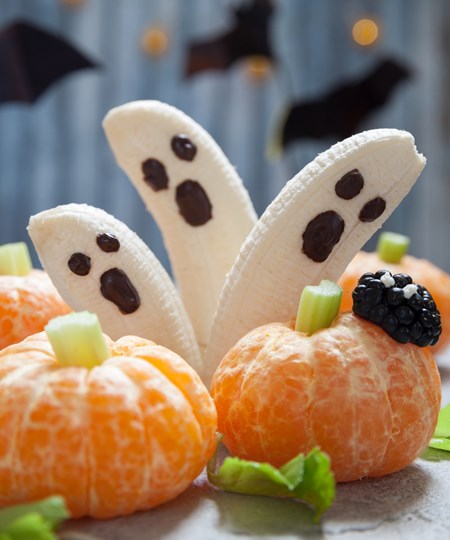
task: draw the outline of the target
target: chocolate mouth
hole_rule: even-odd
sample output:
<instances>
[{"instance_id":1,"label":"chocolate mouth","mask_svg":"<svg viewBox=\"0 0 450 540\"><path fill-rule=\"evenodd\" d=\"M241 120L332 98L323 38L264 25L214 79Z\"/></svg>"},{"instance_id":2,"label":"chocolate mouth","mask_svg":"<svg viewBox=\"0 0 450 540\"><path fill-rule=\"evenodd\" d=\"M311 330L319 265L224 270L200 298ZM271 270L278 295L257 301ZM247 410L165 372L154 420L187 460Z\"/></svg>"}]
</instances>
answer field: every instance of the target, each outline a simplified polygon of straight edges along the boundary
<instances>
[{"instance_id":1,"label":"chocolate mouth","mask_svg":"<svg viewBox=\"0 0 450 540\"><path fill-rule=\"evenodd\" d=\"M123 314L130 314L136 311L140 305L140 299L138 293L125 272L117 268L111 268L102 274L100 281L101 285L100 290L104 298L114 303Z\"/></svg>"}]
</instances>

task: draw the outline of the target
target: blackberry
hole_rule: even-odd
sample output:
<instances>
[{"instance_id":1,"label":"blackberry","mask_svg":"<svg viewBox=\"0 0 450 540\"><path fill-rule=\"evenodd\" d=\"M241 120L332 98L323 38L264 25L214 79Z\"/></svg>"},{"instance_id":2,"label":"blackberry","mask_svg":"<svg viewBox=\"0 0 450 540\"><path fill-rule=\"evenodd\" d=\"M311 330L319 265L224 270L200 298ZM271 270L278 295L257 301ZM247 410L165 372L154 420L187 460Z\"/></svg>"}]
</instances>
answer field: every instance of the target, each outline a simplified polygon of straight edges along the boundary
<instances>
[{"instance_id":1,"label":"blackberry","mask_svg":"<svg viewBox=\"0 0 450 540\"><path fill-rule=\"evenodd\" d=\"M394 313L398 320L400 324L405 325L409 325L414 322L415 318L415 314L413 310L409 306L405 305L401 305L395 309Z\"/></svg>"},{"instance_id":2,"label":"blackberry","mask_svg":"<svg viewBox=\"0 0 450 540\"><path fill-rule=\"evenodd\" d=\"M410 330L407 326L401 325L393 332L392 337L397 341L401 343L407 343L411 341L411 334Z\"/></svg>"},{"instance_id":3,"label":"blackberry","mask_svg":"<svg viewBox=\"0 0 450 540\"><path fill-rule=\"evenodd\" d=\"M395 285L398 287L402 288L409 284L412 284L413 280L412 280L411 276L410 276L406 274L400 273L394 275Z\"/></svg>"},{"instance_id":4,"label":"blackberry","mask_svg":"<svg viewBox=\"0 0 450 540\"><path fill-rule=\"evenodd\" d=\"M403 303L404 297L403 289L395 286L394 287L390 287L385 290L385 295L388 305L393 306L399 306Z\"/></svg>"},{"instance_id":5,"label":"blackberry","mask_svg":"<svg viewBox=\"0 0 450 540\"><path fill-rule=\"evenodd\" d=\"M424 332L424 328L422 324L419 321L415 320L414 322L409 325L409 327L413 340L415 340L421 337Z\"/></svg>"},{"instance_id":6,"label":"blackberry","mask_svg":"<svg viewBox=\"0 0 450 540\"><path fill-rule=\"evenodd\" d=\"M416 293L410 297L409 302L409 306L413 309L417 311L418 311L424 307L424 300L420 294Z\"/></svg>"},{"instance_id":7,"label":"blackberry","mask_svg":"<svg viewBox=\"0 0 450 540\"><path fill-rule=\"evenodd\" d=\"M386 270L381 270L375 273L368 272L361 276L352 294L353 302L353 310L356 315L381 327L387 334L400 343L412 343L422 347L436 344L442 331L440 314L432 297L428 290L423 286L414 284L412 278L405 274L392 274Z\"/></svg>"},{"instance_id":8,"label":"blackberry","mask_svg":"<svg viewBox=\"0 0 450 540\"><path fill-rule=\"evenodd\" d=\"M370 309L368 319L376 324L380 324L389 312L389 308L384 304L378 304Z\"/></svg>"}]
</instances>

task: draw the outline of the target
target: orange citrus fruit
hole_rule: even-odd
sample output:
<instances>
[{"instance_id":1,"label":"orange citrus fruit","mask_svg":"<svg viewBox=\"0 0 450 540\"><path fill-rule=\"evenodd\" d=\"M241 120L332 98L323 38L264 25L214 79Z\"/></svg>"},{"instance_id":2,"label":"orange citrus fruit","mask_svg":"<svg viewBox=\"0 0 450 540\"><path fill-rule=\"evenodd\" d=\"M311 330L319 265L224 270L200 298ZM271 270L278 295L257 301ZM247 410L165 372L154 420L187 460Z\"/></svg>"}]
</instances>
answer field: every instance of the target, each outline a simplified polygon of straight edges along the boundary
<instances>
[{"instance_id":1,"label":"orange citrus fruit","mask_svg":"<svg viewBox=\"0 0 450 540\"><path fill-rule=\"evenodd\" d=\"M62 299L46 273L42 270L37 269L24 276L0 275L0 349L12 344L19 342L29 335L42 331L49 320L56 316L65 314L71 311Z\"/></svg>"},{"instance_id":2,"label":"orange citrus fruit","mask_svg":"<svg viewBox=\"0 0 450 540\"><path fill-rule=\"evenodd\" d=\"M274 323L257 328L242 338L226 355L213 377L211 392L218 411L218 430L224 435L223 442L234 456L280 466L301 452L305 453L318 446L330 456L332 469L337 481L349 481L367 477L382 476L401 469L411 463L427 445L434 431L440 406L441 390L439 374L430 350L396 342L377 326L367 322L350 313L340 314L330 328L318 331L309 337L293 330L293 325Z\"/></svg>"},{"instance_id":3,"label":"orange citrus fruit","mask_svg":"<svg viewBox=\"0 0 450 540\"><path fill-rule=\"evenodd\" d=\"M216 412L212 399L198 376L190 366L176 354L145 339L127 336L115 342L106 337L111 355L104 363L91 369L57 364L51 347L45 333L39 333L0 351L0 506L39 499L51 494L63 495L74 517L88 515L98 518L107 518L150 508L174 498L182 492L201 471L214 450L216 441Z\"/></svg>"},{"instance_id":4,"label":"orange citrus fruit","mask_svg":"<svg viewBox=\"0 0 450 540\"><path fill-rule=\"evenodd\" d=\"M450 344L450 275L439 268L426 259L420 259L407 254L403 256L400 263L396 264L384 262L376 252L369 252L359 251L340 278L339 283L343 289L343 296L341 306L341 312L352 310L352 292L356 286L359 278L366 272L375 272L382 269L389 270L392 274L401 273L410 275L415 283L420 283L429 291L435 301L441 316L442 328L442 333L437 344L433 348L434 352L441 351Z\"/></svg>"}]
</instances>

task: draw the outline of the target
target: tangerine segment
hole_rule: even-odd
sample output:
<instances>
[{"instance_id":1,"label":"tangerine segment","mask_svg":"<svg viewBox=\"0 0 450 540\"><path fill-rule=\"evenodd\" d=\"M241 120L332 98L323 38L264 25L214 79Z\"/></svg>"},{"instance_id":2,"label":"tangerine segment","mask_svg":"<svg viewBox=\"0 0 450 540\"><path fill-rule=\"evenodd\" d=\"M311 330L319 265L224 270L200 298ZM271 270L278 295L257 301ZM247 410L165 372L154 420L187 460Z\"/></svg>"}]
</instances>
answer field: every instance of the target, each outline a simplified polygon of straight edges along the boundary
<instances>
[{"instance_id":1,"label":"tangerine segment","mask_svg":"<svg viewBox=\"0 0 450 540\"><path fill-rule=\"evenodd\" d=\"M367 348L367 342L354 339L353 334L342 324L313 339L310 361L314 368L314 397L310 413L312 421L314 442L329 454L337 481L345 481L368 476L386 451L392 427L391 411L385 383Z\"/></svg>"},{"instance_id":2,"label":"tangerine segment","mask_svg":"<svg viewBox=\"0 0 450 540\"><path fill-rule=\"evenodd\" d=\"M285 463L292 457L289 445L301 446L306 434L311 432L310 416L308 412L313 398L310 383L313 378L313 371L306 359L309 347L308 342L295 343L295 334L287 327L281 324L264 327L253 331L243 338L242 348L233 348L223 362L213 380L212 393L217 408L219 432L225 435L224 442L233 454L243 458L263 462L270 461L275 467ZM298 344L303 354L296 355L293 351Z\"/></svg>"},{"instance_id":3,"label":"tangerine segment","mask_svg":"<svg viewBox=\"0 0 450 540\"><path fill-rule=\"evenodd\" d=\"M45 372L48 366L54 364L50 356L50 348L43 335L42 339L36 338L34 342L35 352L33 362L28 353L30 347L26 340L19 345L15 345L18 353L12 357L8 355L7 349L0 350L0 424L1 428L0 447L0 507L10 500L10 488L13 487L14 492L18 493L18 500L11 500L12 504L21 500L20 491L18 487L13 486L13 475L12 462L16 436L33 394L36 383L41 373Z\"/></svg>"},{"instance_id":4,"label":"tangerine segment","mask_svg":"<svg viewBox=\"0 0 450 540\"><path fill-rule=\"evenodd\" d=\"M199 424L204 442L203 459L207 461L211 456L215 448L217 440L216 436L217 418L216 410L209 394L204 392L204 388L200 379L196 374L182 358L172 351L157 345L145 339L134 336L126 336L118 340L114 348L113 354L124 355L129 355L133 352L158 370L181 391L191 406L194 414Z\"/></svg>"},{"instance_id":5,"label":"tangerine segment","mask_svg":"<svg viewBox=\"0 0 450 540\"><path fill-rule=\"evenodd\" d=\"M387 391L392 413L392 429L387 447L382 461L372 472L371 476L382 476L394 470L400 470L413 461L426 447L434 432L441 403L440 382L440 377L430 348L422 348L407 344L408 354L403 353L401 344L394 348L389 348L381 342L374 331L369 334L374 349L378 348L376 357L378 368L383 375L387 387ZM356 330L363 339L363 324L356 326ZM391 340L386 336L387 341Z\"/></svg>"},{"instance_id":6,"label":"tangerine segment","mask_svg":"<svg viewBox=\"0 0 450 540\"><path fill-rule=\"evenodd\" d=\"M292 326L275 323L255 329L236 344L223 360L214 376L211 391L218 413L218 429L224 436L224 443L234 455L247 459L268 462L278 467L301 452L306 453L317 445L330 455L333 470L338 481L349 481L368 476L378 476L399 470L414 460L428 443L436 423L440 405L440 379L434 360L430 352L411 345L400 345L379 328L349 313L340 316L329 329L318 331L310 337L292 330Z\"/></svg>"},{"instance_id":7,"label":"tangerine segment","mask_svg":"<svg viewBox=\"0 0 450 540\"><path fill-rule=\"evenodd\" d=\"M58 365L51 355L51 348L43 332L0 352L0 430L2 437L0 448L0 504L30 501L55 493L63 495L74 517L89 515L100 518L112 517L150 508L179 495L201 471L213 450L211 443L216 433L216 411L211 398L195 372L178 357L174 360L170 351L147 342L152 350L156 349L160 363L181 367L184 387L180 388L160 370L132 349L133 339L123 338L119 347L106 337L112 357L94 369ZM128 356L119 355L125 346L129 352Z\"/></svg>"},{"instance_id":8,"label":"tangerine segment","mask_svg":"<svg viewBox=\"0 0 450 540\"><path fill-rule=\"evenodd\" d=\"M134 510L148 508L175 497L188 486L191 480L200 472L204 462L199 466L197 457L203 453L203 444L201 430L190 406L180 391L175 387L156 369L144 360L128 357L116 357L103 366L98 394L90 391L91 400L95 393L96 401L92 411L91 427L95 430L95 425L107 425L107 420L102 418L103 407L112 405L109 399L105 405L102 398L104 392L112 393L105 388L104 369L117 369L137 390L135 408L140 417L139 428L139 439L143 439L141 447L133 448L132 443L138 439L133 433L128 433L136 422L128 422L126 418L122 418L122 425L116 426L116 433L103 431L102 439L97 440L93 447L96 453L96 475L100 475L99 479L92 478L91 489L98 485L94 498L105 501L108 497L112 515L124 500L132 502L134 509L121 508L120 513L124 514ZM112 474L116 475L119 469L122 477L118 485L127 486L122 493L116 493L114 499L108 493L116 482L118 477L111 479ZM114 415L107 413L110 424L114 418L112 429L117 418L130 408L123 406L118 407ZM111 461L111 444L118 446L117 450L112 452L116 456L117 462ZM119 398L124 395L121 388L118 384ZM103 506L101 517L108 517ZM98 515L97 511L90 509L94 515ZM107 446L103 438L109 439ZM132 478L136 474L136 483ZM93 435L94 440L99 435Z\"/></svg>"},{"instance_id":9,"label":"tangerine segment","mask_svg":"<svg viewBox=\"0 0 450 540\"><path fill-rule=\"evenodd\" d=\"M85 388L86 373L80 368L70 367L63 371L54 365L41 373L32 390L32 397L18 426L13 452L12 465L15 490L20 489L21 499L36 500L46 497L50 493L59 494L70 493L71 507L76 517L85 506L87 495L88 470L86 440L83 433L86 423L86 414L78 398Z\"/></svg>"},{"instance_id":10,"label":"tangerine segment","mask_svg":"<svg viewBox=\"0 0 450 540\"><path fill-rule=\"evenodd\" d=\"M433 351L441 351L450 344L450 276L427 260L418 258L408 255L402 257L401 263L397 264L387 263L381 260L376 252L370 252L359 251L346 269L339 282L343 290L343 294L341 306L341 312L351 311L353 303L352 298L352 292L356 286L359 279L365 272L375 272L383 268L393 273L404 273L410 275L414 282L426 287L434 299L441 315L442 333L437 344L433 347Z\"/></svg>"},{"instance_id":11,"label":"tangerine segment","mask_svg":"<svg viewBox=\"0 0 450 540\"><path fill-rule=\"evenodd\" d=\"M18 343L29 335L42 331L49 320L56 316L65 314L70 312L70 308L63 301L47 274L41 270L32 270L27 276L14 276L4 275L0 276L0 349L14 343Z\"/></svg>"},{"instance_id":12,"label":"tangerine segment","mask_svg":"<svg viewBox=\"0 0 450 540\"><path fill-rule=\"evenodd\" d=\"M16 372L12 372L0 379L0 427L1 431L0 444L0 506L34 499L31 494L30 498L21 476L27 475L28 471L22 468L16 454L16 442L21 433L22 427L26 421L27 413L37 390L36 382L39 383L46 374L46 368L38 365L30 363Z\"/></svg>"},{"instance_id":13,"label":"tangerine segment","mask_svg":"<svg viewBox=\"0 0 450 540\"><path fill-rule=\"evenodd\" d=\"M139 406L140 390L118 366L104 364L90 371L87 378L86 407L86 441L88 448L86 459L89 464L88 513L94 517L103 518L127 514L136 510L135 499L139 497L143 488L143 480L151 448L147 447L142 413ZM155 414L156 403L151 415Z\"/></svg>"}]
</instances>

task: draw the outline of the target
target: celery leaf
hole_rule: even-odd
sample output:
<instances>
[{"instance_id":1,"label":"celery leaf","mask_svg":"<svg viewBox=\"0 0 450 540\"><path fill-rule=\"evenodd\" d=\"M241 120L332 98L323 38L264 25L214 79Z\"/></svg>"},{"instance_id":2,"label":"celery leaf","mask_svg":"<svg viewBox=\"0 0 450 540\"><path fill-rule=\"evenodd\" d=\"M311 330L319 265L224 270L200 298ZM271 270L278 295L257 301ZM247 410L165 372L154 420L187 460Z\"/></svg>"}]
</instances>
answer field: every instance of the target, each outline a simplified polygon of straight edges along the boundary
<instances>
[{"instance_id":1,"label":"celery leaf","mask_svg":"<svg viewBox=\"0 0 450 540\"><path fill-rule=\"evenodd\" d=\"M245 460L235 457L227 457L216 472L216 457L212 458L207 467L208 480L215 486L226 491L244 494L280 497L299 499L313 507L315 521L319 520L322 514L331 506L335 496L335 480L330 468L330 460L326 454L315 447L306 457L301 453L279 469L267 463L261 463Z\"/></svg>"}]
</instances>

